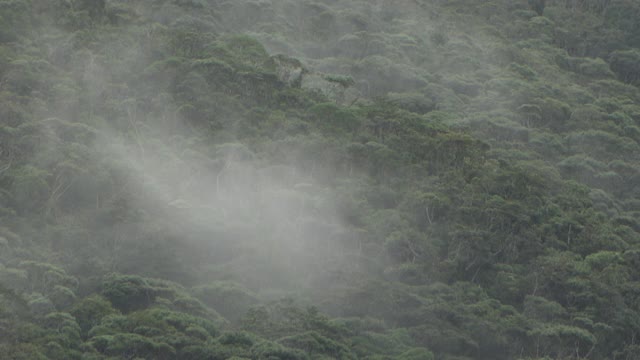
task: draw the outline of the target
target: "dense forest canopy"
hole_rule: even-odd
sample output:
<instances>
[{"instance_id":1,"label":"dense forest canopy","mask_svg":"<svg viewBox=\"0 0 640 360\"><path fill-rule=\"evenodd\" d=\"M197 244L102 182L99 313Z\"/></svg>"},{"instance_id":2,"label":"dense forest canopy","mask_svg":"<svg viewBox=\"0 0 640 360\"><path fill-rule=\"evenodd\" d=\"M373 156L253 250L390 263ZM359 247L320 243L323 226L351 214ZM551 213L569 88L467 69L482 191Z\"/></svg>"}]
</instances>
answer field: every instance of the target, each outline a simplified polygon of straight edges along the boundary
<instances>
[{"instance_id":1,"label":"dense forest canopy","mask_svg":"<svg viewBox=\"0 0 640 360\"><path fill-rule=\"evenodd\" d=\"M184 359L188 360L251 359L491 360L594 359L639 360L640 356L640 1L629 0L0 0L0 359Z\"/></svg>"}]
</instances>

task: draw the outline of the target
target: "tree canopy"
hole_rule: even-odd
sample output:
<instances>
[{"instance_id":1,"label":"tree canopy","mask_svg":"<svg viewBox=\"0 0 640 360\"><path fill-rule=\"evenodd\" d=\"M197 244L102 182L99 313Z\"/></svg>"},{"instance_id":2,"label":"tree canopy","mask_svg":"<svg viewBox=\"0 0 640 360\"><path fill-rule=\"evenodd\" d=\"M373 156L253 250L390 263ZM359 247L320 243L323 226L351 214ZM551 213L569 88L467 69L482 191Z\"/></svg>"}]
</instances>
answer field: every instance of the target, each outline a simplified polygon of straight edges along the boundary
<instances>
[{"instance_id":1,"label":"tree canopy","mask_svg":"<svg viewBox=\"0 0 640 360\"><path fill-rule=\"evenodd\" d=\"M453 0L449 1L267 0L0 0L0 359L265 359L476 360L635 359L640 357L640 92L640 3L633 0Z\"/></svg>"}]
</instances>

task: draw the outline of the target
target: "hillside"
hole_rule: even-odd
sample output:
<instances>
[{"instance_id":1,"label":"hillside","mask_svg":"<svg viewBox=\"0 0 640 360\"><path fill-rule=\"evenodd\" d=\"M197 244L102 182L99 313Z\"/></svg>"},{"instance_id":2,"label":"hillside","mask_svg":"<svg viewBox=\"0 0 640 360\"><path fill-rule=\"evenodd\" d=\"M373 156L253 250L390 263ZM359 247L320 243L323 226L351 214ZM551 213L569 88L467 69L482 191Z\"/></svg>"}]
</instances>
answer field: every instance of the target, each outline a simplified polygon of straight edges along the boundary
<instances>
[{"instance_id":1,"label":"hillside","mask_svg":"<svg viewBox=\"0 0 640 360\"><path fill-rule=\"evenodd\" d=\"M640 84L640 2L629 0L0 0L0 359L114 359L258 360L346 359L449 360L640 359Z\"/></svg>"}]
</instances>

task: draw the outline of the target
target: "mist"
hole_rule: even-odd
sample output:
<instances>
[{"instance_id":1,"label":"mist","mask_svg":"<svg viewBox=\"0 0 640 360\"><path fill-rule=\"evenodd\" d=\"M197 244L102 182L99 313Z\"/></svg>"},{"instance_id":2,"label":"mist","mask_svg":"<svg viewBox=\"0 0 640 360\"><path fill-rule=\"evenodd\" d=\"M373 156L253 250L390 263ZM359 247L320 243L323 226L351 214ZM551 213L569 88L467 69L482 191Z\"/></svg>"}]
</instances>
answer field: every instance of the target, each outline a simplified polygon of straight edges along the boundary
<instances>
[{"instance_id":1,"label":"mist","mask_svg":"<svg viewBox=\"0 0 640 360\"><path fill-rule=\"evenodd\" d=\"M196 72L171 74L171 65L154 63L154 51L166 50L171 43L158 43L159 50L141 45L156 30L149 28L139 37L126 40L131 46L123 46L122 39L105 39L67 61L79 65L73 69L81 87L75 99L65 99L65 104L52 104L58 111L52 123L77 118L78 107L85 111L96 137L89 141L87 152L95 160L100 159L109 189L101 189L89 199L84 199L82 177L69 180L60 202L69 206L49 215L65 221L67 210L86 205L95 216L87 219L87 236L99 238L94 245L109 254L100 266L105 271L163 277L189 284L217 281L238 281L257 293L266 292L267 299L296 294L307 296L337 285L334 280L358 269L358 246L339 209L337 182L331 158L324 164L294 139L264 144L243 143L242 125L249 117L239 104L216 114L217 108L209 109L215 129L188 119L202 109L181 106L179 101L215 91L216 83ZM193 29L206 32L200 36L206 40L216 39L212 28L203 28L181 8L163 6L156 10L138 9L144 18L167 19L166 12L178 13L167 24L189 32ZM53 133L49 142L40 144L40 153L57 153L65 151L52 139L61 135ZM48 43L54 54L69 41L72 33L60 32L60 45ZM142 87L126 79L132 75L153 86ZM71 257L83 256L86 248L68 249ZM219 92L210 95L214 102L220 97L225 100L226 94ZM66 251L56 240L55 250ZM278 152L284 152L283 158L275 158ZM243 99L251 103L261 100ZM109 61L115 55L116 63Z\"/></svg>"},{"instance_id":2,"label":"mist","mask_svg":"<svg viewBox=\"0 0 640 360\"><path fill-rule=\"evenodd\" d=\"M640 198L640 93L637 80L639 6L632 1L556 1L160 0L0 1L0 359L238 359L590 359L636 359L640 318L637 297Z\"/></svg>"}]
</instances>

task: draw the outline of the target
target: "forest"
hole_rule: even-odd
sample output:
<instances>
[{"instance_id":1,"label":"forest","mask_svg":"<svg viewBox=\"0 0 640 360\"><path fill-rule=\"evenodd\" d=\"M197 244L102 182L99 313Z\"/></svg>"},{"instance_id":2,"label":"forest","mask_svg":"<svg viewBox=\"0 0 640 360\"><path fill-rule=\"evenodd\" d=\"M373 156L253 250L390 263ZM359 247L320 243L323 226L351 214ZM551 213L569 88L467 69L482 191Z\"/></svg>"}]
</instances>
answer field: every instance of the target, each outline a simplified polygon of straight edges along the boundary
<instances>
[{"instance_id":1,"label":"forest","mask_svg":"<svg viewBox=\"0 0 640 360\"><path fill-rule=\"evenodd\" d=\"M640 2L636 0L0 0L0 360L243 360L631 360L640 359Z\"/></svg>"}]
</instances>

